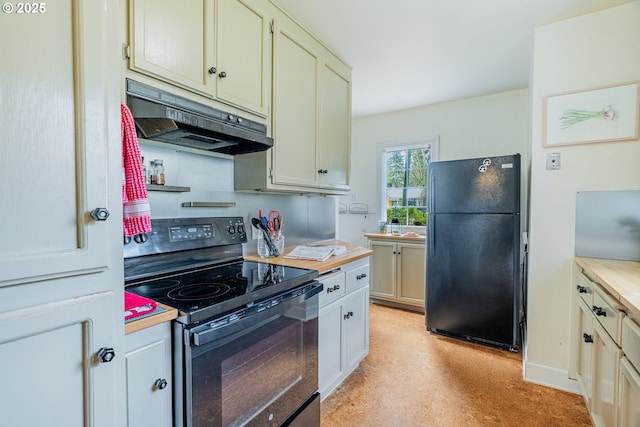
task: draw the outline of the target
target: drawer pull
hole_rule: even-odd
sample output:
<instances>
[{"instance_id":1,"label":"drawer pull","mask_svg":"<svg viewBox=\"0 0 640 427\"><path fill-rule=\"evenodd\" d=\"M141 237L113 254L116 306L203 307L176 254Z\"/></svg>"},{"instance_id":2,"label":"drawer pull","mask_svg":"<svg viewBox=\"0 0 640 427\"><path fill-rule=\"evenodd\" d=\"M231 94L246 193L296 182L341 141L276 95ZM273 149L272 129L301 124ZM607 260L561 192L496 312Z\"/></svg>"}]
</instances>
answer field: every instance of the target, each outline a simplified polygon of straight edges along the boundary
<instances>
[{"instance_id":1,"label":"drawer pull","mask_svg":"<svg viewBox=\"0 0 640 427\"><path fill-rule=\"evenodd\" d=\"M340 285L335 285L332 287L328 287L327 290L327 294L331 293L340 289Z\"/></svg>"},{"instance_id":2,"label":"drawer pull","mask_svg":"<svg viewBox=\"0 0 640 427\"><path fill-rule=\"evenodd\" d=\"M347 320L351 318L354 314L354 313L350 311L351 312L349 312L344 315L344 319Z\"/></svg>"},{"instance_id":3,"label":"drawer pull","mask_svg":"<svg viewBox=\"0 0 640 427\"><path fill-rule=\"evenodd\" d=\"M361 274L356 276L356 280L360 280L366 278L367 276L367 274L365 273Z\"/></svg>"},{"instance_id":4,"label":"drawer pull","mask_svg":"<svg viewBox=\"0 0 640 427\"><path fill-rule=\"evenodd\" d=\"M578 292L582 294L583 293L588 293L588 291L586 287L585 286L577 285L576 289L577 289Z\"/></svg>"},{"instance_id":5,"label":"drawer pull","mask_svg":"<svg viewBox=\"0 0 640 427\"><path fill-rule=\"evenodd\" d=\"M585 333L583 333L583 338L585 343L593 343L593 339L592 335Z\"/></svg>"},{"instance_id":6,"label":"drawer pull","mask_svg":"<svg viewBox=\"0 0 640 427\"><path fill-rule=\"evenodd\" d=\"M601 307L599 307L594 305L592 306L592 310L597 316L601 316L606 317L607 315L606 311Z\"/></svg>"}]
</instances>

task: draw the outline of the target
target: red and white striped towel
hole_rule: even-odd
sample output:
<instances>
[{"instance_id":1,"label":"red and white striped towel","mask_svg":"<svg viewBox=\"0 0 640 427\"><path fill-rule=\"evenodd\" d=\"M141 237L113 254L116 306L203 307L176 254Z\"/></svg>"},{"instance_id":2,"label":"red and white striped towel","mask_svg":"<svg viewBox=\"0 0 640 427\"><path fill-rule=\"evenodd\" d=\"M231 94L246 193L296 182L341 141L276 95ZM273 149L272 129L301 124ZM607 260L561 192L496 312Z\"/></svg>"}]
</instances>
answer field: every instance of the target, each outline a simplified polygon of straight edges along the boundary
<instances>
[{"instance_id":1,"label":"red and white striped towel","mask_svg":"<svg viewBox=\"0 0 640 427\"><path fill-rule=\"evenodd\" d=\"M125 104L121 104L121 122L122 156L123 177L122 188L123 216L123 231L125 236L132 236L137 234L151 232L151 218L149 201L142 169L142 161L133 118L129 109Z\"/></svg>"}]
</instances>

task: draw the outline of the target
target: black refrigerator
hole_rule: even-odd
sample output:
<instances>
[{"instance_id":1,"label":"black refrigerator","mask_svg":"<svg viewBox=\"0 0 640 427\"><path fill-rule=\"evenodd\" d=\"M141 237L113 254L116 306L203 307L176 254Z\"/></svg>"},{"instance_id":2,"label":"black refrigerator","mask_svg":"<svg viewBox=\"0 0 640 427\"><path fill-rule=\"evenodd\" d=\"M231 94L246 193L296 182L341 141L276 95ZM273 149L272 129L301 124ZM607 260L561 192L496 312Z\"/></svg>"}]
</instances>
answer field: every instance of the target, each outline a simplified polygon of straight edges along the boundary
<instances>
[{"instance_id":1,"label":"black refrigerator","mask_svg":"<svg viewBox=\"0 0 640 427\"><path fill-rule=\"evenodd\" d=\"M429 163L426 259L426 327L430 332L517 351L520 339L520 323L522 315L520 205L520 154L505 156L435 162Z\"/></svg>"}]
</instances>

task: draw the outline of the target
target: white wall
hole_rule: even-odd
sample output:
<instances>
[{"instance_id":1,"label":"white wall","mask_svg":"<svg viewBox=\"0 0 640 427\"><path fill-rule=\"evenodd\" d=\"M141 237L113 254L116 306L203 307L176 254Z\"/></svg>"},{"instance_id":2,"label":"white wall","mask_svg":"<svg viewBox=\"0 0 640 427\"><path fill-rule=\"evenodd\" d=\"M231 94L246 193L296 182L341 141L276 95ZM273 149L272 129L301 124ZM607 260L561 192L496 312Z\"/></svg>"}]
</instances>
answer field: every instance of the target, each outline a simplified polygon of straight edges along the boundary
<instances>
[{"instance_id":1,"label":"white wall","mask_svg":"<svg viewBox=\"0 0 640 427\"><path fill-rule=\"evenodd\" d=\"M365 247L367 243L362 232L374 232L380 215L376 171L376 144L380 142L411 141L434 136L440 136L439 160L457 159L520 153L522 157L522 170L528 172L529 156L529 111L528 90L522 89L490 95L419 107L385 114L356 118L352 122L351 182L352 190L350 195L338 198L340 203L347 204L358 202L366 203L373 212L369 215L339 215L337 238ZM526 175L523 184L526 189Z\"/></svg>"},{"instance_id":2,"label":"white wall","mask_svg":"<svg viewBox=\"0 0 640 427\"><path fill-rule=\"evenodd\" d=\"M571 270L574 251L575 203L577 191L602 190L627 190L640 189L640 145L638 141L616 142L548 148L542 148L543 116L543 96L567 91L579 90L640 79L640 2L634 2L626 5L538 28L535 34L534 62L530 92L532 105L530 248L528 295L528 346L526 354L525 379L561 388L577 391L575 381L568 380L571 309ZM546 171L545 158L548 152L561 152L561 169L557 171Z\"/></svg>"}]
</instances>

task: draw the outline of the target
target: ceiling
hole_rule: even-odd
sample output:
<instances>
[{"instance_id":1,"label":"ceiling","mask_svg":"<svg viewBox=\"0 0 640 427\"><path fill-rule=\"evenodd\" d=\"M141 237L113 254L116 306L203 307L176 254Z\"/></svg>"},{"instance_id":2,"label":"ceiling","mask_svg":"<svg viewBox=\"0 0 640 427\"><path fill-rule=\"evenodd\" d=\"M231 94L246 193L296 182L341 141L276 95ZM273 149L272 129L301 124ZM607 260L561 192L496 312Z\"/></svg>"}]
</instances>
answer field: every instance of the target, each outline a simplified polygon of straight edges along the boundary
<instances>
[{"instance_id":1,"label":"ceiling","mask_svg":"<svg viewBox=\"0 0 640 427\"><path fill-rule=\"evenodd\" d=\"M380 113L440 102L529 87L534 27L574 17L638 0L369 0L275 0L293 17L352 67L352 112L355 117Z\"/></svg>"}]
</instances>

